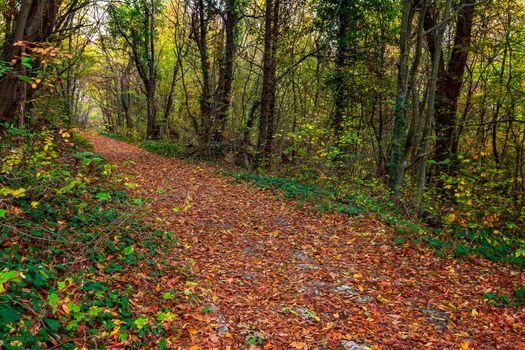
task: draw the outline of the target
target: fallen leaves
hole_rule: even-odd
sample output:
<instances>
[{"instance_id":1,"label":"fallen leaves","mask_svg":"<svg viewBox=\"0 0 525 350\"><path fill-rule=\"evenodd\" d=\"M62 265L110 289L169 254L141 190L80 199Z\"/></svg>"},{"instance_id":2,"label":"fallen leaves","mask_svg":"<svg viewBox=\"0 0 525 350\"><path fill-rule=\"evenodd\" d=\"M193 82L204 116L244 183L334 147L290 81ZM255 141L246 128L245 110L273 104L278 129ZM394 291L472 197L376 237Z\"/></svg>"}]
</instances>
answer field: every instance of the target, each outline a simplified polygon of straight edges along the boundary
<instances>
[{"instance_id":1,"label":"fallen leaves","mask_svg":"<svg viewBox=\"0 0 525 350\"><path fill-rule=\"evenodd\" d=\"M242 348L341 349L344 344L363 344L372 349L496 349L496 344L517 344L525 334L523 330L525 315L517 313L502 317L501 311L483 298L483 293L492 289L510 294L515 285L525 284L523 274L511 274L506 267L498 266L484 260L457 262L436 257L434 253L414 244L393 245L393 231L376 220L368 219L350 221L340 214L320 215L296 208L294 201L278 201L271 192L254 189L244 184L234 184L228 179L216 174L215 169L205 165L198 166L150 154L134 146L101 137L91 137L97 151L116 164L126 162L125 172L138 188L145 189L153 199L151 220L174 231L181 240L180 244L193 260L199 286L183 286L188 298L202 286L209 290L211 303L215 306L209 315L187 315L185 328L191 341L187 349Z\"/></svg>"}]
</instances>

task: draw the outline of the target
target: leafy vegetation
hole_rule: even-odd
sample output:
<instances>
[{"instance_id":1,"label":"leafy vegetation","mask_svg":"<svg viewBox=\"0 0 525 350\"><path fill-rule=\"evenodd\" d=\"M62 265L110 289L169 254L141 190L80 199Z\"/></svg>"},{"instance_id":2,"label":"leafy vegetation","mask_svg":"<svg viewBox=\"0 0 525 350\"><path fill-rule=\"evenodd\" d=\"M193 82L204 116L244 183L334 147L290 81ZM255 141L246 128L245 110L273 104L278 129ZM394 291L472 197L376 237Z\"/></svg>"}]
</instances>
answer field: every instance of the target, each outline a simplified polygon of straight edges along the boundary
<instances>
[{"instance_id":1,"label":"leafy vegetation","mask_svg":"<svg viewBox=\"0 0 525 350\"><path fill-rule=\"evenodd\" d=\"M102 137L103 136L109 137L113 139L125 142L137 143L140 147L150 152L158 154L167 157L172 157L185 158L188 152L186 148L183 144L179 143L175 143L168 141L161 141L149 140L142 142L137 141L130 137L118 134L106 133L101 133Z\"/></svg>"},{"instance_id":2,"label":"leafy vegetation","mask_svg":"<svg viewBox=\"0 0 525 350\"><path fill-rule=\"evenodd\" d=\"M139 145L143 148L148 151L167 157L184 157L186 154L186 149L182 144L178 143L172 143L164 141L165 142L153 141L147 141Z\"/></svg>"},{"instance_id":3,"label":"leafy vegetation","mask_svg":"<svg viewBox=\"0 0 525 350\"><path fill-rule=\"evenodd\" d=\"M180 249L172 232L160 231L145 225L133 217L133 212L138 209L121 189L121 182L113 174L114 167L106 163L101 157L82 148L87 142L76 134L64 131L43 130L36 133L9 127L1 145L1 172L0 231L2 271L0 271L0 338L5 349L15 349L55 347L74 349L79 343L90 348L114 338L133 347L152 346L158 339L167 339L177 332L172 320L180 316L180 305L190 300L183 290L172 290L167 286L145 291L136 286L145 283L156 284L168 274L180 276L189 281L193 278L191 269L182 267L160 269L159 265L168 254L172 255ZM156 305L162 299L162 303L155 313L137 305Z\"/></svg>"}]
</instances>

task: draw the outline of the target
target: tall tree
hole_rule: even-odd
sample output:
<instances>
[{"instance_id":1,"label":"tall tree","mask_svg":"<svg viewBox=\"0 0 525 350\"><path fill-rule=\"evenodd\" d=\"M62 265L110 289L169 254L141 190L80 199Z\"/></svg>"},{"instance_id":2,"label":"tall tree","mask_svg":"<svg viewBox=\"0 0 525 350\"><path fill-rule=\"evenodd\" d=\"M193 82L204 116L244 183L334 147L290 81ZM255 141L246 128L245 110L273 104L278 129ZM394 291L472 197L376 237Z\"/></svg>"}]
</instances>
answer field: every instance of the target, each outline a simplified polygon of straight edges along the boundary
<instances>
[{"instance_id":1,"label":"tall tree","mask_svg":"<svg viewBox=\"0 0 525 350\"><path fill-rule=\"evenodd\" d=\"M436 10L431 8L427 13L426 22L427 42L431 55L437 54L441 56L438 72L435 106L435 122L434 126L436 135L435 157L436 161L442 164L446 163L451 164L444 169L449 172L455 168L458 146L455 138L458 102L460 95L471 42L473 22L475 11L475 3L468 0L462 0L458 8L455 26L455 33L448 62L445 62L444 53L435 46L435 28L437 24L435 16Z\"/></svg>"},{"instance_id":2,"label":"tall tree","mask_svg":"<svg viewBox=\"0 0 525 350\"><path fill-rule=\"evenodd\" d=\"M402 12L401 30L399 40L399 53L396 98L394 110L394 125L392 137L392 152L389 167L389 172L392 190L397 194L403 179L404 162L405 158L406 130L406 99L408 87L408 66L412 21L414 14L414 10L415 0L405 0Z\"/></svg>"},{"instance_id":3,"label":"tall tree","mask_svg":"<svg viewBox=\"0 0 525 350\"><path fill-rule=\"evenodd\" d=\"M109 6L109 11L111 18L111 27L116 34L123 38L125 42L135 66L144 86L147 103L147 127L146 136L150 139L155 139L159 137L156 122L156 104L155 104L157 81L156 24L157 13L161 7L159 0L126 0L117 3L112 1Z\"/></svg>"},{"instance_id":4,"label":"tall tree","mask_svg":"<svg viewBox=\"0 0 525 350\"><path fill-rule=\"evenodd\" d=\"M220 58L218 91L216 101L216 123L214 139L217 143L223 141L224 133L228 112L230 108L233 78L234 59L236 47L236 28L239 20L237 0L224 0L224 10L222 15L224 24L224 34L225 38L224 43L223 53Z\"/></svg>"},{"instance_id":5,"label":"tall tree","mask_svg":"<svg viewBox=\"0 0 525 350\"><path fill-rule=\"evenodd\" d=\"M279 31L279 20L280 0L266 0L265 7L265 20L264 41L263 64L263 76L261 96L260 119L260 143L262 147L263 159L268 167L271 161L274 132L274 123L277 81L276 76L276 60L277 42Z\"/></svg>"}]
</instances>

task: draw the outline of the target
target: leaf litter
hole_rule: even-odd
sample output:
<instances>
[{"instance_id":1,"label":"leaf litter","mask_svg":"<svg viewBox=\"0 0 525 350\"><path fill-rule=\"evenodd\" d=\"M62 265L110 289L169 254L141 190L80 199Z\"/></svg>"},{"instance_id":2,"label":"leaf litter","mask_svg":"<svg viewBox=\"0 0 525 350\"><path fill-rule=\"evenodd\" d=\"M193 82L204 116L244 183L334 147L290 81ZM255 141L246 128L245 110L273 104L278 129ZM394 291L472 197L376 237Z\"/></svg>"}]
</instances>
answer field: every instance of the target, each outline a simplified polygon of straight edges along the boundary
<instances>
[{"instance_id":1,"label":"leaf litter","mask_svg":"<svg viewBox=\"0 0 525 350\"><path fill-rule=\"evenodd\" d=\"M294 201L277 199L271 191L257 189L222 176L212 166L165 158L148 152L133 145L96 135L88 135L97 153L119 166L118 171L130 177L137 187L127 189L133 194L155 198L143 218L154 224L173 231L184 246L196 272L199 286L206 290L207 297L200 301L209 312L203 317L187 317L184 327L190 329L192 349L291 348L324 349L525 349L525 312L523 308L499 307L485 298L485 293L509 295L525 284L524 276L516 267L497 264L480 258L460 261L449 258L439 258L430 250L414 244L394 245L393 231L375 219L353 219L337 213L320 215L297 207Z\"/></svg>"}]
</instances>

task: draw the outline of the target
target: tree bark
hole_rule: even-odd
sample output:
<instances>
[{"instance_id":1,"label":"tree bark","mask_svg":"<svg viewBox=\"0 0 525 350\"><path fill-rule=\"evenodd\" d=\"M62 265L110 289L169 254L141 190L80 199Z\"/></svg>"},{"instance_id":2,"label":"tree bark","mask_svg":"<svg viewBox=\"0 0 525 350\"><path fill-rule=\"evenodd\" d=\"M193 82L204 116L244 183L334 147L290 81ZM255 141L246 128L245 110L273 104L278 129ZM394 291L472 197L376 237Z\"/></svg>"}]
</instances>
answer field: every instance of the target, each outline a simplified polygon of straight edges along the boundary
<instances>
[{"instance_id":1,"label":"tree bark","mask_svg":"<svg viewBox=\"0 0 525 350\"><path fill-rule=\"evenodd\" d=\"M270 165L273 144L274 130L274 122L276 91L276 44L279 28L279 16L280 0L267 0L265 10L265 29L264 42L263 65L263 77L261 99L260 140L262 141L263 149L262 155L266 166Z\"/></svg>"},{"instance_id":2,"label":"tree bark","mask_svg":"<svg viewBox=\"0 0 525 350\"><path fill-rule=\"evenodd\" d=\"M456 24L456 30L448 64L446 67L442 60L439 68L436 92L435 109L435 125L436 141L435 158L437 162L441 164L441 169L448 173L452 173L455 168L455 158L457 154L457 143L454 142L454 135L456 127L456 118L457 106L463 82L463 76L466 66L469 48L471 43L473 21L474 15L474 5L468 1L462 1L458 13ZM432 54L436 50L435 46L431 43L433 36L430 32L427 36L427 42ZM437 53L443 58L443 53L439 52ZM428 23L430 24L436 20L431 20Z\"/></svg>"},{"instance_id":3,"label":"tree bark","mask_svg":"<svg viewBox=\"0 0 525 350\"><path fill-rule=\"evenodd\" d=\"M422 199L426 187L427 165L428 156L430 152L432 133L432 126L434 118L437 84L439 77L439 73L443 66L442 53L442 47L445 30L445 25L449 18L452 4L452 0L446 0L446 3L443 15L443 21L439 26L435 26L437 21L434 14L431 12L434 10L430 7L425 15L424 24L427 34L427 43L432 60L431 67L431 74L428 91L428 105L421 147L421 152L419 156L419 165L417 171L418 192L417 201L417 207L421 208ZM435 30L430 29L435 28Z\"/></svg>"},{"instance_id":4,"label":"tree bark","mask_svg":"<svg viewBox=\"0 0 525 350\"><path fill-rule=\"evenodd\" d=\"M399 189L402 183L404 170L405 151L405 147L407 135L406 130L406 101L408 82L408 63L410 44L410 37L412 24L412 20L414 15L414 0L405 0L402 17L401 30L399 42L399 57L397 83L396 103L394 109L395 113L394 118L394 128L392 136L392 151L388 168L391 182L391 188L396 196L399 194Z\"/></svg>"},{"instance_id":5,"label":"tree bark","mask_svg":"<svg viewBox=\"0 0 525 350\"><path fill-rule=\"evenodd\" d=\"M221 71L219 85L219 90L216 109L216 129L214 139L217 143L223 141L225 128L227 117L231 102L231 97L233 78L233 70L234 58L236 47L235 39L236 31L236 26L238 21L238 17L236 13L236 0L225 0L225 16L224 20L225 24L225 37L224 56Z\"/></svg>"},{"instance_id":6,"label":"tree bark","mask_svg":"<svg viewBox=\"0 0 525 350\"><path fill-rule=\"evenodd\" d=\"M61 2L61 0L49 0L45 1L37 0L24 0L21 4L20 8L14 19L12 30L3 46L2 52L0 58L4 61L10 62L14 59L18 60L21 50L19 46L15 46L15 43L22 41L33 43L41 43L46 41L53 32ZM22 72L22 65L18 62L13 66L13 71L7 74L0 82L0 121L16 122L17 118L16 111L21 98L19 84L21 83L17 77L17 73Z\"/></svg>"},{"instance_id":7,"label":"tree bark","mask_svg":"<svg viewBox=\"0 0 525 350\"><path fill-rule=\"evenodd\" d=\"M151 0L149 12L146 16L149 23L149 51L150 49L148 64L148 80L146 85L148 118L147 123L147 138L152 139L158 139L158 131L156 125L156 107L155 103L156 81L156 67L155 44L155 0Z\"/></svg>"},{"instance_id":8,"label":"tree bark","mask_svg":"<svg viewBox=\"0 0 525 350\"><path fill-rule=\"evenodd\" d=\"M339 139L343 131L343 122L346 114L347 94L346 80L348 65L347 58L349 46L347 37L351 17L350 12L351 3L349 1L343 0L339 8L337 15L338 28L337 28L335 68L332 85L334 96L334 113L332 123L336 142L339 142Z\"/></svg>"}]
</instances>

